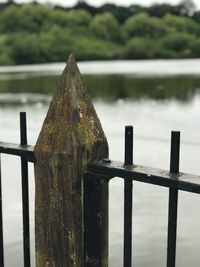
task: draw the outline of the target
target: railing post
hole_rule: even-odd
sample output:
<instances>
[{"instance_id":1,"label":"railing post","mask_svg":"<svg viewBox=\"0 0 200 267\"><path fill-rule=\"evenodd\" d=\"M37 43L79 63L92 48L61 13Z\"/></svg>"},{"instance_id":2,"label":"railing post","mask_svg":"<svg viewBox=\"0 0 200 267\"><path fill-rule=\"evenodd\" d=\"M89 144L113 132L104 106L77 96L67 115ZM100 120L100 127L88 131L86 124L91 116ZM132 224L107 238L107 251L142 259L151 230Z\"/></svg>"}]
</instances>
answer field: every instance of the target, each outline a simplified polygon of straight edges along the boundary
<instances>
[{"instance_id":1,"label":"railing post","mask_svg":"<svg viewBox=\"0 0 200 267\"><path fill-rule=\"evenodd\" d=\"M4 250L3 233L3 212L2 208L3 210L2 203L2 187L1 170L1 153L0 155L0 267L4 267Z\"/></svg>"},{"instance_id":2,"label":"railing post","mask_svg":"<svg viewBox=\"0 0 200 267\"><path fill-rule=\"evenodd\" d=\"M35 181L36 185L35 208L36 261L36 267L79 267L88 266L84 262L84 234L85 230L84 221L84 175L87 171L87 166L89 162L102 159L108 157L108 145L99 120L83 83L81 75L76 64L75 58L72 54L69 59L51 103L34 151L36 159L35 168ZM102 194L107 202L107 188L101 187ZM97 265L95 261L91 266L98 266L107 267L107 264ZM96 241L95 236L93 236L94 247ZM104 231L107 233L107 224ZM107 205L105 205L105 210L107 209Z\"/></svg>"},{"instance_id":3,"label":"railing post","mask_svg":"<svg viewBox=\"0 0 200 267\"><path fill-rule=\"evenodd\" d=\"M132 209L133 203L132 205L133 199L133 183L131 179L124 180L124 253L123 266L126 267L131 267L132 265ZM129 165L133 165L133 126L126 126L125 129L125 156L124 165L128 166Z\"/></svg>"},{"instance_id":4,"label":"railing post","mask_svg":"<svg viewBox=\"0 0 200 267\"><path fill-rule=\"evenodd\" d=\"M90 173L85 176L84 183L84 196L85 210L84 214L85 234L85 252L84 250L85 263L84 267L108 267L108 184L109 178L98 174L94 174Z\"/></svg>"},{"instance_id":5,"label":"railing post","mask_svg":"<svg viewBox=\"0 0 200 267\"><path fill-rule=\"evenodd\" d=\"M27 160L23 157L21 157L21 166L22 196L22 201L23 221L23 241L24 263L24 267L30 267L31 264L30 259L30 236L29 215L29 193L28 172L28 164ZM20 112L20 143L23 147L27 145L27 132L26 113L24 112Z\"/></svg>"},{"instance_id":6,"label":"railing post","mask_svg":"<svg viewBox=\"0 0 200 267\"><path fill-rule=\"evenodd\" d=\"M178 202L178 189L174 188L170 188L169 191L169 199L168 220L168 235L167 256L167 267L175 267L176 265L176 250L177 230L177 222ZM171 134L171 147L170 168L170 174L173 175L177 175L179 172L179 168L180 148L180 132L173 131Z\"/></svg>"}]
</instances>

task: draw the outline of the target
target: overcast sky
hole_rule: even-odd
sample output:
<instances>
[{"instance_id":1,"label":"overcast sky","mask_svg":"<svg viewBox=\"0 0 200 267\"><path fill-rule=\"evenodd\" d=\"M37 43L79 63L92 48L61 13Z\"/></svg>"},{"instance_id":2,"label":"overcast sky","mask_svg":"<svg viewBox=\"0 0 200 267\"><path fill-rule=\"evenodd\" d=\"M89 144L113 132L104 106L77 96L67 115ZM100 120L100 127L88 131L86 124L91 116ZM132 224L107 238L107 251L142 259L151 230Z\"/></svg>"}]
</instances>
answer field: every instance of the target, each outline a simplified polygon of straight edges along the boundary
<instances>
[{"instance_id":1,"label":"overcast sky","mask_svg":"<svg viewBox=\"0 0 200 267\"><path fill-rule=\"evenodd\" d=\"M180 2L180 0L87 0L86 2L92 5L94 5L98 6L105 3L115 3L119 5L123 5L127 6L133 4L147 5L151 5L153 3L163 3L176 4ZM71 6L75 4L76 4L77 0L38 0L38 2L44 3L48 2L50 3L62 5L67 6ZM194 0L195 3L197 8L200 9L200 0ZM20 3L25 2L31 2L31 0L15 0L15 1ZM5 2L5 0L0 0L0 2Z\"/></svg>"}]
</instances>

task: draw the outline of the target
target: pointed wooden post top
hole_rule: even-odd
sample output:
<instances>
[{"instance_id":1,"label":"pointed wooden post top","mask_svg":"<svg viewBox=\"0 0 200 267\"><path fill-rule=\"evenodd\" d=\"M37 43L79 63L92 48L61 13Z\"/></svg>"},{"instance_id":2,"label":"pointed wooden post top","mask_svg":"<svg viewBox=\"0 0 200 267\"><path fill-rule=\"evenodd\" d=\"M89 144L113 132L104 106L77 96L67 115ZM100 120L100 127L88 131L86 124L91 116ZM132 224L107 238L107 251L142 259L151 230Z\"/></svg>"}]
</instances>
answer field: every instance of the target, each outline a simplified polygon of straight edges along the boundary
<instances>
[{"instance_id":1,"label":"pointed wooden post top","mask_svg":"<svg viewBox=\"0 0 200 267\"><path fill-rule=\"evenodd\" d=\"M41 150L63 152L71 152L71 142L76 142L76 146L85 143L92 144L100 141L106 141L106 139L99 120L85 86L76 62L74 54L70 55L66 66L63 72L50 106L39 137L35 149L35 151Z\"/></svg>"},{"instance_id":2,"label":"pointed wooden post top","mask_svg":"<svg viewBox=\"0 0 200 267\"><path fill-rule=\"evenodd\" d=\"M84 265L84 203L83 199L84 193L84 176L87 170L88 163L96 160L100 160L108 157L108 144L100 123L90 98L84 84L74 56L71 55L63 72L52 100L37 142L34 151L36 159L35 170L35 221L36 267L82 267L88 265ZM107 187L105 185L99 198L99 203L105 203L102 207L102 214L106 214L103 220L97 211L96 215L103 233L99 240L106 240L108 229L107 219L108 201ZM102 241L97 241L102 243L102 252L98 253L98 259L92 260L98 263L97 266L107 267L107 255L108 242ZM100 262L106 262L102 266Z\"/></svg>"}]
</instances>

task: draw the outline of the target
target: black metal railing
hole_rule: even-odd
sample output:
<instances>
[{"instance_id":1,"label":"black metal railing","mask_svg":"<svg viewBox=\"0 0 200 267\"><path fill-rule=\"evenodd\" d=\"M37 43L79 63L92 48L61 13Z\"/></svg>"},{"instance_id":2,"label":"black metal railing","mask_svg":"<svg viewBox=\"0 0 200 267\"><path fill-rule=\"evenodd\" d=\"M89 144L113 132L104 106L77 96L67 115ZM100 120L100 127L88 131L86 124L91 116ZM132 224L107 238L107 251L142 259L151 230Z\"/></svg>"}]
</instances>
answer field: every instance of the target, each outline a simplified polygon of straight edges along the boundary
<instances>
[{"instance_id":1,"label":"black metal railing","mask_svg":"<svg viewBox=\"0 0 200 267\"><path fill-rule=\"evenodd\" d=\"M3 238L3 224L2 209L2 188L1 183L2 185L1 176L1 157L0 160L0 266L3 267L4 265L4 253Z\"/></svg>"},{"instance_id":2,"label":"black metal railing","mask_svg":"<svg viewBox=\"0 0 200 267\"><path fill-rule=\"evenodd\" d=\"M172 132L171 137L171 150L170 167L169 171L148 167L137 165L133 163L133 126L125 126L125 156L124 163L105 159L101 161L90 164L88 176L98 179L107 179L109 180L115 177L120 177L124 179L124 256L123 267L132 267L132 215L133 181L137 181L161 186L169 188L168 228L167 267L175 267L176 257L176 242L177 220L178 194L179 190L200 194L200 176L182 173L179 172L180 132ZM20 124L21 140L20 145L6 143L0 142L0 154L3 153L21 157L22 196L23 208L23 236L24 258L24 267L30 267L30 243L29 220L28 170L28 162L35 163L34 151L34 147L27 144L26 115L23 111L20 115ZM2 206L1 173L1 167L0 169L0 267L4 267L4 256L3 233Z\"/></svg>"},{"instance_id":3,"label":"black metal railing","mask_svg":"<svg viewBox=\"0 0 200 267\"><path fill-rule=\"evenodd\" d=\"M27 135L26 116L26 112L20 112L20 145L0 142L0 156L3 152L4 154L15 155L21 157L21 172L22 194L22 206L23 228L23 245L24 263L24 267L31 267L30 258L30 231L29 227L30 223L29 216L29 197L28 174L28 161L34 162L34 158L33 147L27 145ZM1 161L0 163L0 267L4 267L4 254L3 231L3 226L2 205L2 199L1 176Z\"/></svg>"},{"instance_id":4,"label":"black metal railing","mask_svg":"<svg viewBox=\"0 0 200 267\"><path fill-rule=\"evenodd\" d=\"M181 190L193 193L197 193L200 194L200 176L182 173L179 172L180 137L180 132L172 131L171 136L171 146L170 169L169 171L148 167L133 164L133 126L125 126L125 158L124 163L107 160L103 160L99 162L96 162L90 165L90 172L96 175L99 174L100 178L103 174L111 179L115 177L120 177L124 179L124 256L123 267L132 267L132 193L132 180L147 183L169 188L169 197L168 220L167 261L167 267L175 267L176 263L176 245L177 219L178 197L178 191Z\"/></svg>"}]
</instances>

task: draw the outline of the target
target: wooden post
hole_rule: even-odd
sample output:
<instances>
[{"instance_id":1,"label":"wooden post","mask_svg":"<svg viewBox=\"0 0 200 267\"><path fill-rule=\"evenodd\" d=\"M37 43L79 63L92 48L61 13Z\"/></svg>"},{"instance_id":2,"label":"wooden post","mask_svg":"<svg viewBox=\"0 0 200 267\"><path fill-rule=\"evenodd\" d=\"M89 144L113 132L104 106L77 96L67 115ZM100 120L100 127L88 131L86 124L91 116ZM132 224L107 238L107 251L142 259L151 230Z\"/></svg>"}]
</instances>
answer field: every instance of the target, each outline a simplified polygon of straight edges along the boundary
<instances>
[{"instance_id":1,"label":"wooden post","mask_svg":"<svg viewBox=\"0 0 200 267\"><path fill-rule=\"evenodd\" d=\"M35 209L36 261L36 267L79 267L88 266L87 262L84 258L84 201L83 197L84 193L84 175L87 171L87 166L89 162L102 159L108 157L108 147L106 139L99 120L83 83L82 78L76 63L75 57L71 55L63 72L61 79L51 103L37 142L35 148L35 155L36 159L35 170L35 182L36 186ZM105 206L101 208L105 218L104 222L107 222L107 206L108 200L107 187L104 185L101 190L104 198ZM108 233L108 223L103 223L100 231L104 241ZM107 259L93 259L94 265L89 266L96 266L96 262L102 263L98 266L107 267ZM103 256L107 257L107 240L102 246ZM95 235L93 238L95 244Z\"/></svg>"}]
</instances>

